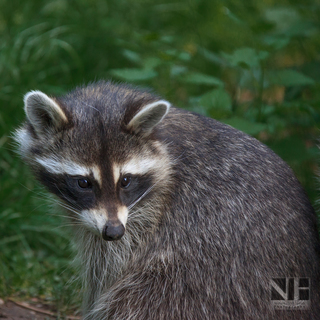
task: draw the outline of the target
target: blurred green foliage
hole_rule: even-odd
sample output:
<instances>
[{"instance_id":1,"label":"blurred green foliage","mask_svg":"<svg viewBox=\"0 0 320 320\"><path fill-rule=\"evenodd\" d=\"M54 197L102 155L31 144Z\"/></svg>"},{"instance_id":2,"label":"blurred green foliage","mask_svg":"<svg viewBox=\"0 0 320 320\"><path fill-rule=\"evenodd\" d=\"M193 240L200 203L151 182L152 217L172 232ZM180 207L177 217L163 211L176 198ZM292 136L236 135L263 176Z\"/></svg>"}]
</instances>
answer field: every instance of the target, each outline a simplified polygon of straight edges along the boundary
<instances>
[{"instance_id":1,"label":"blurred green foliage","mask_svg":"<svg viewBox=\"0 0 320 320\"><path fill-rule=\"evenodd\" d=\"M320 124L320 22L320 4L315 1L277 0L254 1L218 0L179 0L175 1L135 0L58 0L54 1L40 0L1 0L0 5L0 231L0 295L40 296L55 303L62 314L66 305L77 305L73 297L78 295L79 285L64 286L68 279L73 278L72 269L68 268L70 254L65 228L58 227L65 222L51 212L46 200L47 196L35 182L14 151L10 134L24 119L22 98L28 90L37 89L53 95L60 95L76 86L103 78L130 82L140 86L152 88L176 105L217 119L257 137L273 149L292 166L314 204L317 192L316 178L318 155L316 145Z\"/></svg>"}]
</instances>

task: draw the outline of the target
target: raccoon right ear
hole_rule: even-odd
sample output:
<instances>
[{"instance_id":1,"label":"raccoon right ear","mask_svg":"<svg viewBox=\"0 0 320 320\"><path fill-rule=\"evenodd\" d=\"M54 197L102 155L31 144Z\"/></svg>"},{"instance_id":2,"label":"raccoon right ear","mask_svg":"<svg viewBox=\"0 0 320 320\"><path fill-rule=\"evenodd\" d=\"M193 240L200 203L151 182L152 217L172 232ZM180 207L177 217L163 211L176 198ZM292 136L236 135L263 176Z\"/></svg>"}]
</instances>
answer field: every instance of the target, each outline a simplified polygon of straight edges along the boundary
<instances>
[{"instance_id":1,"label":"raccoon right ear","mask_svg":"<svg viewBox=\"0 0 320 320\"><path fill-rule=\"evenodd\" d=\"M162 121L162 120L168 112L170 108L170 103L164 100L160 100L149 104L145 106L131 119L126 128L135 133L142 133L146 135L150 133L155 126Z\"/></svg>"},{"instance_id":2,"label":"raccoon right ear","mask_svg":"<svg viewBox=\"0 0 320 320\"><path fill-rule=\"evenodd\" d=\"M63 110L56 101L49 97L41 91L31 91L24 96L24 109L27 117L35 131L40 136L51 131L53 129L59 130L62 126L68 122L67 116Z\"/></svg>"}]
</instances>

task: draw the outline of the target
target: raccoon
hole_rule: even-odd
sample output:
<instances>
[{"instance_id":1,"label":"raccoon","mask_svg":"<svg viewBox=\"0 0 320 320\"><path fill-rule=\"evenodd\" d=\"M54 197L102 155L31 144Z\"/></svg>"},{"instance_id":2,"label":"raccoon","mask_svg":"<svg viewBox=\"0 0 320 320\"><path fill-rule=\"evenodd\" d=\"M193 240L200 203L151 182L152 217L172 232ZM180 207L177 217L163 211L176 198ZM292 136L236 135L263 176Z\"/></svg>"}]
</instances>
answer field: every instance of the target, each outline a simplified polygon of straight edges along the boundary
<instances>
[{"instance_id":1,"label":"raccoon","mask_svg":"<svg viewBox=\"0 0 320 320\"><path fill-rule=\"evenodd\" d=\"M305 193L289 167L278 156L257 140L225 124L188 111L172 107L170 103L154 94L128 85L101 81L74 90L62 97L51 97L39 91L32 91L25 95L24 108L27 119L24 125L16 131L15 138L20 146L20 152L38 180L51 192L62 200L73 224L74 239L85 292L83 314L84 320L127 319L183 320L262 319L320 319L320 246L315 213Z\"/></svg>"}]
</instances>

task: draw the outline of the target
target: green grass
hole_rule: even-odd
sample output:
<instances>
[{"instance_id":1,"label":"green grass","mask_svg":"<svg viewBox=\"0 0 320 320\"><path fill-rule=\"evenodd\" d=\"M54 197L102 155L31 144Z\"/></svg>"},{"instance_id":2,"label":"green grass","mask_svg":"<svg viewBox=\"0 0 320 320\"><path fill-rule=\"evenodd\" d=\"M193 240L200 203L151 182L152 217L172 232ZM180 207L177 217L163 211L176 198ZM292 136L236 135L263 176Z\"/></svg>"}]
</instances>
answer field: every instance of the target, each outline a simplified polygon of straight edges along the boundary
<instances>
[{"instance_id":1,"label":"green grass","mask_svg":"<svg viewBox=\"0 0 320 320\"><path fill-rule=\"evenodd\" d=\"M28 90L37 89L53 95L63 94L75 86L102 78L128 82L153 89L177 106L199 112L230 124L255 136L273 149L291 165L314 204L318 198L316 176L319 156L316 141L319 136L320 120L320 64L318 58L320 46L319 5L312 1L305 2L303 6L293 0L240 2L232 0L184 0L172 1L136 0L48 1L32 0L23 2L15 0L2 0L0 4L0 243L0 297L17 296L23 298L38 297L51 302L60 313L70 312L79 307L79 283L70 264L72 258L66 221L48 205L47 195L35 181L14 150L11 133L23 120L23 96Z\"/></svg>"}]
</instances>

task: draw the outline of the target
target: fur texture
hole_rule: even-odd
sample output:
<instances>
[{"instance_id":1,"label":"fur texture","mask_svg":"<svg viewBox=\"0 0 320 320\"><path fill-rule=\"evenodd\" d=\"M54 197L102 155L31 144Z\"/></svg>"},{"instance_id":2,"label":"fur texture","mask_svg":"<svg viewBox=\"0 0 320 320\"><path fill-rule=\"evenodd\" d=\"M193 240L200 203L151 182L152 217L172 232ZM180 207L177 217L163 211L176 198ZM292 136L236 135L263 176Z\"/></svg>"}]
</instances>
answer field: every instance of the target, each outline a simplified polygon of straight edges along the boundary
<instances>
[{"instance_id":1,"label":"fur texture","mask_svg":"<svg viewBox=\"0 0 320 320\"><path fill-rule=\"evenodd\" d=\"M30 166L38 179L52 192L65 201L70 213L70 218L75 224L75 244L86 293L84 299L84 320L197 319L280 319L320 319L320 246L314 211L299 183L289 167L274 153L255 139L226 125L193 113L171 107L169 103L149 93L124 85L115 85L109 82L99 82L75 90L63 97L51 98L40 92L29 93L25 99L27 122L16 133L22 156ZM272 307L270 282L272 278L309 278L311 303L307 310L276 310ZM102 234L107 232L103 225L125 225L125 232L119 241L105 241ZM91 188L79 189L86 179Z\"/></svg>"}]
</instances>

